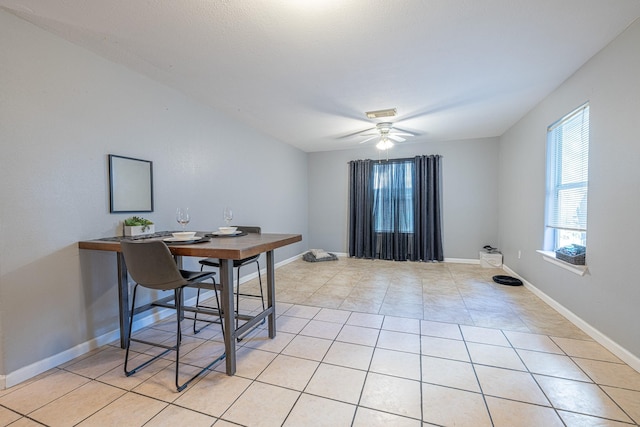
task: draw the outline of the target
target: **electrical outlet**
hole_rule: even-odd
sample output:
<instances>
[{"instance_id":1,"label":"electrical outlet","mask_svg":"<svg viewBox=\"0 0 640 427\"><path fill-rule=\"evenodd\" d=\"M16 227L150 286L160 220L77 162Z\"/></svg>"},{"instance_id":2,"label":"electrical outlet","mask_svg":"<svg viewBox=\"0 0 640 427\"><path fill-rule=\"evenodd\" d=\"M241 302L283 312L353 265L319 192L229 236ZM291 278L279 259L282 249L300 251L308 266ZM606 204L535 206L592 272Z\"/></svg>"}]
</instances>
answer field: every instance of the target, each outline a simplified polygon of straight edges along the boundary
<instances>
[{"instance_id":1,"label":"electrical outlet","mask_svg":"<svg viewBox=\"0 0 640 427\"><path fill-rule=\"evenodd\" d=\"M518 250L518 259L521 259L521 250Z\"/></svg>"}]
</instances>

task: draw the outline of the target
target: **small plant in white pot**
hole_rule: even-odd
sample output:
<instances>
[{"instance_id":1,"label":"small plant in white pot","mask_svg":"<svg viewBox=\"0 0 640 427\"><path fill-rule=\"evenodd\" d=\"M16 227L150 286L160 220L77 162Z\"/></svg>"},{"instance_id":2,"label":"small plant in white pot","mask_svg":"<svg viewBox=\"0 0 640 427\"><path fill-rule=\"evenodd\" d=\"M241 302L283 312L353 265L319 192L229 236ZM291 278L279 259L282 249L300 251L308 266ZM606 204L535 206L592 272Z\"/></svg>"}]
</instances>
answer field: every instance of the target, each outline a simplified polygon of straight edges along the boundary
<instances>
[{"instance_id":1,"label":"small plant in white pot","mask_svg":"<svg viewBox=\"0 0 640 427\"><path fill-rule=\"evenodd\" d=\"M124 220L124 235L132 237L149 234L153 234L155 231L154 223L147 219L135 216L133 216Z\"/></svg>"}]
</instances>

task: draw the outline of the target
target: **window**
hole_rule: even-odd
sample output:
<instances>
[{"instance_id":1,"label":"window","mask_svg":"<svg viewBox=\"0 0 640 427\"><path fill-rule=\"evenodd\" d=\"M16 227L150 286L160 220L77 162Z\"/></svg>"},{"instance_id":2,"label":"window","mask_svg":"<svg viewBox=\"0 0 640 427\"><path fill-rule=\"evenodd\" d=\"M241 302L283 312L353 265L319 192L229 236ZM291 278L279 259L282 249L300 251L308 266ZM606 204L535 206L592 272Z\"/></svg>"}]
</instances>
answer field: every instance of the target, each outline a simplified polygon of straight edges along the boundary
<instances>
[{"instance_id":1,"label":"window","mask_svg":"<svg viewBox=\"0 0 640 427\"><path fill-rule=\"evenodd\" d=\"M373 160L354 160L349 162L349 231L349 256L360 258L393 260L400 261L443 261L441 203L441 155L420 155L409 159Z\"/></svg>"},{"instance_id":2,"label":"window","mask_svg":"<svg viewBox=\"0 0 640 427\"><path fill-rule=\"evenodd\" d=\"M572 244L586 246L587 232L588 167L589 147L589 107L588 102L549 127L547 134L547 170L546 215L544 249L550 251Z\"/></svg>"},{"instance_id":3,"label":"window","mask_svg":"<svg viewBox=\"0 0 640 427\"><path fill-rule=\"evenodd\" d=\"M374 228L375 232L390 232L413 233L413 182L415 178L413 171L413 161L378 163L373 165L373 189L374 195L373 212Z\"/></svg>"}]
</instances>

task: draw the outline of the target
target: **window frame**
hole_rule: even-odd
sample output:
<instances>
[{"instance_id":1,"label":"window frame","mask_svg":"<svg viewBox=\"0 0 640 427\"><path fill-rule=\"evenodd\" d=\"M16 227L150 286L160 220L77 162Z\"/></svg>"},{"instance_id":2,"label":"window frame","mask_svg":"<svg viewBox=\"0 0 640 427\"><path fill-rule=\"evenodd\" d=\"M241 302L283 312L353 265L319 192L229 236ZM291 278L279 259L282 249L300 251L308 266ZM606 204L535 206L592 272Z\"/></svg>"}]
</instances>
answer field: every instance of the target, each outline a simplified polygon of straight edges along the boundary
<instances>
[{"instance_id":1,"label":"window frame","mask_svg":"<svg viewBox=\"0 0 640 427\"><path fill-rule=\"evenodd\" d=\"M544 251L553 251L569 243L575 243L586 247L587 239L587 215L589 155L590 136L589 123L589 102L586 102L551 125L547 129L546 176ZM572 224L568 218L566 206L572 204L562 199L562 193L568 190L578 190L578 194L582 193L581 198L573 196L572 200L575 211L576 223ZM569 157L564 156L576 143L580 150ZM581 120L579 133L571 132L571 126L576 126L576 118ZM568 179L565 174L568 169L581 177ZM567 157L569 162L575 162L567 169ZM561 236L567 236L562 243Z\"/></svg>"},{"instance_id":2,"label":"window frame","mask_svg":"<svg viewBox=\"0 0 640 427\"><path fill-rule=\"evenodd\" d=\"M399 159L394 161L378 162L374 163L372 169L372 188L374 195L374 199L372 216L374 225L374 231L377 233L398 233L413 234L415 225L414 214L414 192L416 176L413 159ZM398 188L393 186L393 179L387 173L397 173L400 168L404 179L404 185L403 192L397 192ZM380 212L382 202L383 207L389 208L389 203L405 212L404 221L397 216L395 212L390 215L385 215ZM386 194L388 200L378 200L382 192L391 192ZM378 169L386 169L381 173Z\"/></svg>"}]
</instances>

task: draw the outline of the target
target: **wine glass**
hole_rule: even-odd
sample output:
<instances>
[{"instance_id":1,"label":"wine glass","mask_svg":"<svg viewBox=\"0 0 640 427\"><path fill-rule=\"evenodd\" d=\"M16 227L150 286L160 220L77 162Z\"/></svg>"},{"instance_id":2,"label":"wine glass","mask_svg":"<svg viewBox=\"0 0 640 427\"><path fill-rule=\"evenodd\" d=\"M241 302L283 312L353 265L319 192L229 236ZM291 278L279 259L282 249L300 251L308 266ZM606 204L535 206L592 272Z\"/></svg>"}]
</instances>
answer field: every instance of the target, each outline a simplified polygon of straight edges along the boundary
<instances>
[{"instance_id":1,"label":"wine glass","mask_svg":"<svg viewBox=\"0 0 640 427\"><path fill-rule=\"evenodd\" d=\"M178 223L182 225L182 230L184 233L186 225L190 222L190 219L189 208L178 208L176 212L176 219Z\"/></svg>"},{"instance_id":2,"label":"wine glass","mask_svg":"<svg viewBox=\"0 0 640 427\"><path fill-rule=\"evenodd\" d=\"M233 212L231 208L232 207L225 207L223 211L223 217L225 221L228 227L233 218Z\"/></svg>"}]
</instances>

